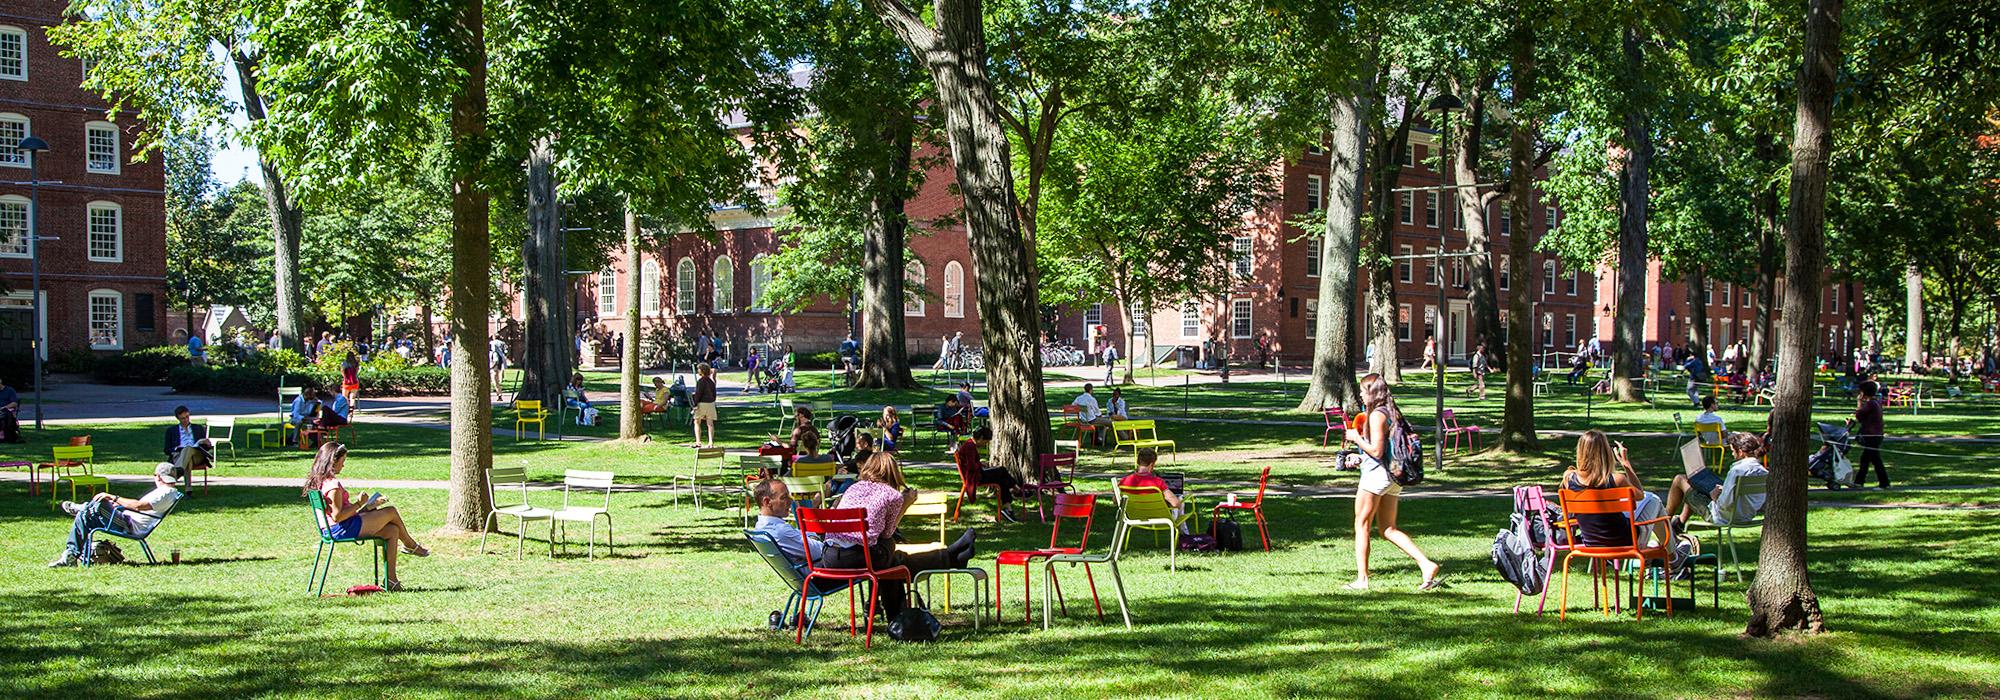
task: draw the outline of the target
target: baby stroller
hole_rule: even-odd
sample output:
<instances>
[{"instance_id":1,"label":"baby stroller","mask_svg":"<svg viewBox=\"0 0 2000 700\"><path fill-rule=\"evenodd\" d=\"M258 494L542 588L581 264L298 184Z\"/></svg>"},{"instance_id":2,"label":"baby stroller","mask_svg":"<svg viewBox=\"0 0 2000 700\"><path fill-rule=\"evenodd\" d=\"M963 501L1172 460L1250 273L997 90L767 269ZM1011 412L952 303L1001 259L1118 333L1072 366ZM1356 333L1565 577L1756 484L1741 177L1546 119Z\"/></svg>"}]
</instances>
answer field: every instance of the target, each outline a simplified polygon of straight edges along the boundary
<instances>
[{"instance_id":1,"label":"baby stroller","mask_svg":"<svg viewBox=\"0 0 2000 700\"><path fill-rule=\"evenodd\" d=\"M1849 431L1843 426L1821 422L1817 424L1824 443L1820 449L1808 458L1808 468L1810 476L1823 480L1829 489L1856 487L1856 474L1848 454L1851 446Z\"/></svg>"},{"instance_id":2,"label":"baby stroller","mask_svg":"<svg viewBox=\"0 0 2000 700\"><path fill-rule=\"evenodd\" d=\"M857 434L860 424L858 419L850 415L844 415L834 419L828 428L829 452L844 472L856 470L855 458Z\"/></svg>"}]
</instances>

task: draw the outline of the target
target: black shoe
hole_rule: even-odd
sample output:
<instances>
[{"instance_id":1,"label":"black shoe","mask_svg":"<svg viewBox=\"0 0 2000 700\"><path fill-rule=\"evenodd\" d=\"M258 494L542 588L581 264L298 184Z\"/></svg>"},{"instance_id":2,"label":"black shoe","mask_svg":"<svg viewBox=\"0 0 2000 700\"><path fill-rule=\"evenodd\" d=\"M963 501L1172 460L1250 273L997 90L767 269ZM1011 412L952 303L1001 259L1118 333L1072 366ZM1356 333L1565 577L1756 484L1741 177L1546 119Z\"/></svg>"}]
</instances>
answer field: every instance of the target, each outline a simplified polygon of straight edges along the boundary
<instances>
[{"instance_id":1,"label":"black shoe","mask_svg":"<svg viewBox=\"0 0 2000 700\"><path fill-rule=\"evenodd\" d=\"M1019 523L1020 521L1012 514L1010 510L1003 509L1003 510L998 511L998 515L1001 520L1008 523Z\"/></svg>"},{"instance_id":2,"label":"black shoe","mask_svg":"<svg viewBox=\"0 0 2000 700\"><path fill-rule=\"evenodd\" d=\"M769 614L768 625L769 629L774 630L780 630L785 628L784 621L784 615L783 611L774 611Z\"/></svg>"}]
</instances>

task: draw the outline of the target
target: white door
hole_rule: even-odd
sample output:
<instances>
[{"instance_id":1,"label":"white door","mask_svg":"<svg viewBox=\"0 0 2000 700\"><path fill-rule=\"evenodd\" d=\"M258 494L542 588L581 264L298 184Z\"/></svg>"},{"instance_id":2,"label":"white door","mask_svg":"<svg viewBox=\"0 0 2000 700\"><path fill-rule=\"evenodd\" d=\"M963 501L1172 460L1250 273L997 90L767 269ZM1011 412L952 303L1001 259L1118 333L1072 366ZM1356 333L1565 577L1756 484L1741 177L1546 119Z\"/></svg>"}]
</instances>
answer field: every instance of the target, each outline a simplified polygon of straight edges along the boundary
<instances>
[{"instance_id":1,"label":"white door","mask_svg":"<svg viewBox=\"0 0 2000 700\"><path fill-rule=\"evenodd\" d=\"M1449 304L1448 322L1449 326L1449 358L1453 360L1463 360L1467 357L1468 348L1467 344L1469 309L1466 302L1453 300Z\"/></svg>"}]
</instances>

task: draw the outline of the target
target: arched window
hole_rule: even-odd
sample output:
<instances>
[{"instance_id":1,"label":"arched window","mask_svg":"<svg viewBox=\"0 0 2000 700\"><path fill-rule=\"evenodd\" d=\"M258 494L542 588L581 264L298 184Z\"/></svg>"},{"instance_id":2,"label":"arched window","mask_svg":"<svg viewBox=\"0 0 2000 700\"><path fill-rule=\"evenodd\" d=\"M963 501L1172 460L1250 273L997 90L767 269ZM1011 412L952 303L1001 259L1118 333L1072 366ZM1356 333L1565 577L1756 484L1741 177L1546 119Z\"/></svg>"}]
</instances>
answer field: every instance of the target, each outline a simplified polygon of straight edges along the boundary
<instances>
[{"instance_id":1,"label":"arched window","mask_svg":"<svg viewBox=\"0 0 2000 700\"><path fill-rule=\"evenodd\" d=\"M656 316L660 314L660 267L656 260L648 259L642 262L640 282L640 314Z\"/></svg>"},{"instance_id":2,"label":"arched window","mask_svg":"<svg viewBox=\"0 0 2000 700\"><path fill-rule=\"evenodd\" d=\"M88 295L88 315L90 348L97 350L118 350L123 348L123 296L119 291L99 289L91 291Z\"/></svg>"},{"instance_id":3,"label":"arched window","mask_svg":"<svg viewBox=\"0 0 2000 700\"><path fill-rule=\"evenodd\" d=\"M597 308L599 317L608 317L616 315L617 281L615 272L608 268L597 275Z\"/></svg>"},{"instance_id":4,"label":"arched window","mask_svg":"<svg viewBox=\"0 0 2000 700\"><path fill-rule=\"evenodd\" d=\"M964 318L964 291L963 268L956 260L947 263L944 274L944 313L947 318Z\"/></svg>"},{"instance_id":5,"label":"arched window","mask_svg":"<svg viewBox=\"0 0 2000 700\"><path fill-rule=\"evenodd\" d=\"M677 291L676 298L676 313L683 315L693 315L696 310L696 292L697 288L696 271L696 266L691 258L683 258L677 263L676 274Z\"/></svg>"},{"instance_id":6,"label":"arched window","mask_svg":"<svg viewBox=\"0 0 2000 700\"><path fill-rule=\"evenodd\" d=\"M911 260L906 269L905 310L906 316L925 316L925 297L924 299L926 275L924 265L921 260Z\"/></svg>"},{"instance_id":7,"label":"arched window","mask_svg":"<svg viewBox=\"0 0 2000 700\"><path fill-rule=\"evenodd\" d=\"M734 271L732 259L725 255L717 258L713 265L713 311L717 313L726 313L734 311Z\"/></svg>"},{"instance_id":8,"label":"arched window","mask_svg":"<svg viewBox=\"0 0 2000 700\"><path fill-rule=\"evenodd\" d=\"M123 243L122 238L122 208L118 204L107 201L92 201L87 206L87 259L96 262L122 262Z\"/></svg>"},{"instance_id":9,"label":"arched window","mask_svg":"<svg viewBox=\"0 0 2000 700\"><path fill-rule=\"evenodd\" d=\"M0 195L0 257L29 258L31 254L33 244L29 235L30 222L32 217L30 198L17 195Z\"/></svg>"},{"instance_id":10,"label":"arched window","mask_svg":"<svg viewBox=\"0 0 2000 700\"><path fill-rule=\"evenodd\" d=\"M120 173L121 159L120 132L116 126L108 122L94 121L86 124L86 168L89 173L116 174Z\"/></svg>"},{"instance_id":11,"label":"arched window","mask_svg":"<svg viewBox=\"0 0 2000 700\"><path fill-rule=\"evenodd\" d=\"M5 112L0 114L0 143L14 144L31 134L31 123L29 118L19 113ZM28 168L28 157L26 153L13 148L0 149L0 166ZM5 37L4 33L0 33L0 37Z\"/></svg>"},{"instance_id":12,"label":"arched window","mask_svg":"<svg viewBox=\"0 0 2000 700\"><path fill-rule=\"evenodd\" d=\"M750 266L751 276L750 305L751 311L766 312L771 311L771 307L764 297L771 281L771 272L765 255L760 255L752 259Z\"/></svg>"}]
</instances>

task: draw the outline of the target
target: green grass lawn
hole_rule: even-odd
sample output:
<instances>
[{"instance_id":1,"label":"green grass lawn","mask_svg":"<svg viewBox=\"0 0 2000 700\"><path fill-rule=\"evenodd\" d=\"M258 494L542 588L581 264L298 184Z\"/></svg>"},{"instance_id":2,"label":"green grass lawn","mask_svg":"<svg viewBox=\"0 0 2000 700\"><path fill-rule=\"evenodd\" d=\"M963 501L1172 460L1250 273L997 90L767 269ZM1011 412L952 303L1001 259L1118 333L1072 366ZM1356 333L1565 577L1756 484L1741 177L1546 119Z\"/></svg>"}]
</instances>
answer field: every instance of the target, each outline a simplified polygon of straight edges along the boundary
<instances>
[{"instance_id":1,"label":"green grass lawn","mask_svg":"<svg viewBox=\"0 0 2000 700\"><path fill-rule=\"evenodd\" d=\"M519 562L503 537L483 556L476 537L439 535L443 492L420 489L389 494L437 554L402 562L403 594L317 600L302 592L315 541L299 494L287 488L223 488L190 499L152 538L160 555L180 549L184 564L47 571L68 522L15 483L0 484L0 697L240 696L937 697L995 696L1330 697L1547 696L1578 697L1990 697L2000 691L1999 521L1982 512L1820 510L1812 517L1813 575L1832 633L1803 640L1743 640L1742 584L1725 583L1717 611L1704 588L1697 611L1636 621L1590 613L1587 578L1575 582L1570 620L1511 613L1513 595L1484 559L1492 534L1505 520L1505 499L1406 500L1402 523L1448 571L1448 588L1419 594L1411 563L1378 541L1372 594L1337 590L1353 573L1348 499L1280 499L1269 504L1275 551L1182 557L1179 572L1168 572L1163 548L1140 534L1123 567L1136 628L1094 620L1075 572L1063 573L1074 609L1049 632L1022 625L1018 578L1003 591L1008 623L975 631L959 606L935 645L906 645L879 637L872 651L838 633L839 606L830 604L814 637L803 648L762 626L785 592L764 564L749 553L733 516L718 507L670 509L663 494L628 494L613 499L619 545L616 557L550 559L538 533ZM1046 527L1033 523L995 527L984 505L966 522L980 529L982 567L1002 548L1045 544ZM329 589L368 581L364 549L341 550ZM1105 542L1111 510L1101 507L1094 543ZM941 474L918 474L922 487L939 488ZM595 449L568 444L563 455Z\"/></svg>"}]
</instances>

